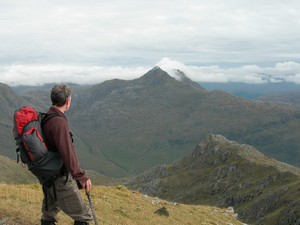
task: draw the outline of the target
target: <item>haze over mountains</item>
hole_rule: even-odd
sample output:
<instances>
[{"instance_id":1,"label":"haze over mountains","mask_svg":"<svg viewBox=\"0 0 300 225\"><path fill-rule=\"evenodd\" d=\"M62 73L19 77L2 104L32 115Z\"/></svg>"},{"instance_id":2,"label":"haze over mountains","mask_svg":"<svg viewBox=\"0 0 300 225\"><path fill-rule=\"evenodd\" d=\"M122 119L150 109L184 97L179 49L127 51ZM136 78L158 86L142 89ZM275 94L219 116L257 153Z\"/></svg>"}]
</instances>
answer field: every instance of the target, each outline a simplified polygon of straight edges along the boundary
<instances>
[{"instance_id":1,"label":"haze over mountains","mask_svg":"<svg viewBox=\"0 0 300 225\"><path fill-rule=\"evenodd\" d=\"M91 86L75 86L71 110L67 113L72 130L75 135L75 145L83 166L109 176L121 177L138 174L154 166L166 163L171 163L190 152L206 135L213 133L221 134L232 140L253 145L259 150L282 161L299 166L300 128L300 114L296 107L240 98L221 91L208 91L196 83L187 78L182 72L176 71L181 79L177 80L158 67L155 67L140 78L128 81L115 79ZM33 90L19 96L6 85L2 84L0 88L1 94L0 104L2 112L0 116L1 132L0 142L1 146L0 153L15 158L13 137L11 133L13 111L25 104L32 104L40 110L46 110L49 104L49 85L43 90Z\"/></svg>"}]
</instances>

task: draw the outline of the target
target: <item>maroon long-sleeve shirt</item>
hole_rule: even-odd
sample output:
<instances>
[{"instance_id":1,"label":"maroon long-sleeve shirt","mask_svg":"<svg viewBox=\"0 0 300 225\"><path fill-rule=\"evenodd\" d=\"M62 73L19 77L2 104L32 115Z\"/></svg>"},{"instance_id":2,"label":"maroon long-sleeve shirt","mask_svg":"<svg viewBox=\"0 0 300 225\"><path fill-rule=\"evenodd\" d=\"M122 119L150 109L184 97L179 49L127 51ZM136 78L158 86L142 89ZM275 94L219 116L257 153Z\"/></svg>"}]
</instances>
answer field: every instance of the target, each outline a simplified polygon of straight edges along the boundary
<instances>
[{"instance_id":1,"label":"maroon long-sleeve shirt","mask_svg":"<svg viewBox=\"0 0 300 225\"><path fill-rule=\"evenodd\" d=\"M53 117L46 122L44 126L44 132L47 142L47 147L52 151L58 151L61 158L62 158L64 165L67 170L71 175L77 182L79 186L84 187L85 183L89 179L84 170L80 169L80 164L71 139L69 131L68 122L66 116L59 110L54 107L50 107L50 108L46 114L50 114L54 113L60 115Z\"/></svg>"}]
</instances>

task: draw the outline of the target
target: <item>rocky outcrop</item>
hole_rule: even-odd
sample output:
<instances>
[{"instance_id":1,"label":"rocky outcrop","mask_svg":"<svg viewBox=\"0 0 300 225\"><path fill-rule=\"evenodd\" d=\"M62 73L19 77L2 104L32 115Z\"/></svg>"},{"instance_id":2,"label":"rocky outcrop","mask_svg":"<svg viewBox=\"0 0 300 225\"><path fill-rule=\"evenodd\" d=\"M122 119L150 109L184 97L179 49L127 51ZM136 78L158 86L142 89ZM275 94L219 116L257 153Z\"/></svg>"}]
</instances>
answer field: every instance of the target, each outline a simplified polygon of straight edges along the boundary
<instances>
[{"instance_id":1,"label":"rocky outcrop","mask_svg":"<svg viewBox=\"0 0 300 225\"><path fill-rule=\"evenodd\" d=\"M147 171L127 184L129 187L151 195L177 202L191 204L205 204L223 207L233 207L242 221L253 224L281 224L299 224L300 218L300 209L299 205L300 195L300 172L299 168L288 165L266 156L251 146L231 141L220 135L208 135L195 149L191 154L172 164L159 166Z\"/></svg>"}]
</instances>

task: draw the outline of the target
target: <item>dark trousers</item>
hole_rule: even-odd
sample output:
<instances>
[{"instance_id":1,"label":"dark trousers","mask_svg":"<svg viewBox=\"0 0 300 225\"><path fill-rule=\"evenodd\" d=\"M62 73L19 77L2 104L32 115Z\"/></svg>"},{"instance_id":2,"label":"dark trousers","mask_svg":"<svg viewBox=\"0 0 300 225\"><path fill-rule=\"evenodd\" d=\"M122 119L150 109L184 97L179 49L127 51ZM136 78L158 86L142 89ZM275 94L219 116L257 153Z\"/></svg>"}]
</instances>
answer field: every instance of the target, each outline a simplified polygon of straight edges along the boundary
<instances>
[{"instance_id":1,"label":"dark trousers","mask_svg":"<svg viewBox=\"0 0 300 225\"><path fill-rule=\"evenodd\" d=\"M91 221L93 218L91 214L90 209L84 201L79 189L78 189L76 181L70 177L65 176L61 176L54 181L55 189L52 187L47 188L45 191L47 191L47 195L44 195L44 199L42 205L42 220L57 222L57 215L61 210L75 221L79 221L86 222ZM45 196L47 196L47 204L48 208L46 211L46 203ZM57 199L55 201L54 193L54 189L56 193Z\"/></svg>"}]
</instances>

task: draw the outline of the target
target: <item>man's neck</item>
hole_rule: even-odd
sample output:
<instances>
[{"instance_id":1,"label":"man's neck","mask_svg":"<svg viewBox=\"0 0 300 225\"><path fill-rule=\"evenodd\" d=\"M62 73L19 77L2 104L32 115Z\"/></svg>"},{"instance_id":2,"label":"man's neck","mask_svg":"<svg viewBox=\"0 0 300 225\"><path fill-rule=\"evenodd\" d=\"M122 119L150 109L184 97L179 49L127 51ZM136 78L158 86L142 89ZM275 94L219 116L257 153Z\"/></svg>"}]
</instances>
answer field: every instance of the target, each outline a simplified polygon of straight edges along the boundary
<instances>
[{"instance_id":1,"label":"man's neck","mask_svg":"<svg viewBox=\"0 0 300 225\"><path fill-rule=\"evenodd\" d=\"M51 106L57 109L63 113L67 112L66 111L66 109L65 105L63 106Z\"/></svg>"}]
</instances>

